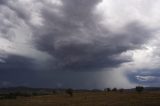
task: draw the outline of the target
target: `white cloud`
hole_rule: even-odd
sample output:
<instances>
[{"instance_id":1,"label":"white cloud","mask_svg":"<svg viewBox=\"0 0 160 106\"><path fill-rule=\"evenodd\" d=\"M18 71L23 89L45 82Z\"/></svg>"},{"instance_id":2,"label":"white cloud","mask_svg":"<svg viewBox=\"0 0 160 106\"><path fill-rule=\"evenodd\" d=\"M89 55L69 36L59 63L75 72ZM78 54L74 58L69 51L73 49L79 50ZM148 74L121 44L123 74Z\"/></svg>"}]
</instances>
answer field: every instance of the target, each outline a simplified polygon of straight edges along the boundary
<instances>
[{"instance_id":1,"label":"white cloud","mask_svg":"<svg viewBox=\"0 0 160 106\"><path fill-rule=\"evenodd\" d=\"M106 23L112 26L113 27L120 27L124 25L129 22L134 21L139 21L143 23L148 26L153 27L159 27L158 21L159 22L160 20L159 15L160 17L160 9L159 4L160 6L160 0L103 0L103 1L99 6L99 11L101 11L104 15L105 18L106 16L106 21L103 21Z\"/></svg>"},{"instance_id":2,"label":"white cloud","mask_svg":"<svg viewBox=\"0 0 160 106\"><path fill-rule=\"evenodd\" d=\"M138 80L143 82L152 81L158 78L154 76L141 76L137 75L136 78Z\"/></svg>"}]
</instances>

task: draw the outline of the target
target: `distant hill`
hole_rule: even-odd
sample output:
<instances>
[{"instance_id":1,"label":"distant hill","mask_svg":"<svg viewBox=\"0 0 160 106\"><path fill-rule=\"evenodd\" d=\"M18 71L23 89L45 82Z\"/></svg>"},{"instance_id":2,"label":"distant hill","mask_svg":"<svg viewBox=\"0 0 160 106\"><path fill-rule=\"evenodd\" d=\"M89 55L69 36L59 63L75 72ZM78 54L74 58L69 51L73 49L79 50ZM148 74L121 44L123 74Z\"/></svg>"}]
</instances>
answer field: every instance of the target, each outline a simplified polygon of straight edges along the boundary
<instances>
[{"instance_id":1,"label":"distant hill","mask_svg":"<svg viewBox=\"0 0 160 106\"><path fill-rule=\"evenodd\" d=\"M144 87L144 91L160 91L160 87ZM135 88L130 88L132 89L125 89L125 91L127 91L131 92L135 91Z\"/></svg>"},{"instance_id":2,"label":"distant hill","mask_svg":"<svg viewBox=\"0 0 160 106\"><path fill-rule=\"evenodd\" d=\"M53 90L49 88L34 88L22 86L18 86L20 87L12 87L0 88L0 91L30 91L43 90Z\"/></svg>"},{"instance_id":3,"label":"distant hill","mask_svg":"<svg viewBox=\"0 0 160 106\"><path fill-rule=\"evenodd\" d=\"M143 90L148 91L160 91L160 87L145 87L145 89Z\"/></svg>"},{"instance_id":4,"label":"distant hill","mask_svg":"<svg viewBox=\"0 0 160 106\"><path fill-rule=\"evenodd\" d=\"M0 88L0 94L8 93L21 92L25 92L29 93L34 92L43 93L58 92L63 92L66 90L61 88L60 89L58 88L54 89L50 88L34 88L22 86L18 86L20 87L14 87ZM144 91L160 91L160 87L146 87L145 86ZM84 92L95 91L93 92L97 91L101 91L103 90L92 89L94 90L82 89L77 89L73 91L82 92ZM124 91L128 91L131 92L135 91L135 88L131 88L133 89L124 89Z\"/></svg>"}]
</instances>

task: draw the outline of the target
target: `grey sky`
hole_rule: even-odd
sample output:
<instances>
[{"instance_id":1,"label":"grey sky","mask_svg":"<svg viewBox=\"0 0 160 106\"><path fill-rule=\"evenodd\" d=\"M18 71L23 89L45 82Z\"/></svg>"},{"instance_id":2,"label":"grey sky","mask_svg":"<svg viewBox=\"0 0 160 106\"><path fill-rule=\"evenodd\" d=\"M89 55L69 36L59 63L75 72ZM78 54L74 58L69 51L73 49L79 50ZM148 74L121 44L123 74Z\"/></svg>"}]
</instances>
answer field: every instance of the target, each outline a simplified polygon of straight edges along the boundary
<instances>
[{"instance_id":1,"label":"grey sky","mask_svg":"<svg viewBox=\"0 0 160 106\"><path fill-rule=\"evenodd\" d=\"M159 8L160 0L102 0L5 0L1 0L0 4L0 70L1 75L0 82L0 86L11 86L22 85L42 87L44 86L51 87L64 86L62 87L89 88L120 87L132 87L138 84L143 84L146 86L159 86L159 76L152 75L152 70L158 70L160 61L159 60L159 30L160 26L157 24L159 21ZM140 74L146 70L151 73L145 74ZM153 73L158 73L158 71L154 71Z\"/></svg>"}]
</instances>

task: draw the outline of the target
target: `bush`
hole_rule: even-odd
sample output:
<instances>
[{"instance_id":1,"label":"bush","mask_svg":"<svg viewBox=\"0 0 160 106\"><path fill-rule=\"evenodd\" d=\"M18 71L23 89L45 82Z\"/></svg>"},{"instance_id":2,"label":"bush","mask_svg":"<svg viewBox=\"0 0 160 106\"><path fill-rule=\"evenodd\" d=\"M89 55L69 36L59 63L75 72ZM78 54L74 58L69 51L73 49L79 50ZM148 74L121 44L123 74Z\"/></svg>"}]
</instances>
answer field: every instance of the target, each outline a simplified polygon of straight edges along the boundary
<instances>
[{"instance_id":1,"label":"bush","mask_svg":"<svg viewBox=\"0 0 160 106\"><path fill-rule=\"evenodd\" d=\"M118 92L124 92L124 89L122 88L118 90L120 91Z\"/></svg>"},{"instance_id":2,"label":"bush","mask_svg":"<svg viewBox=\"0 0 160 106\"><path fill-rule=\"evenodd\" d=\"M106 93L111 91L111 89L109 88L105 88L104 91L106 96Z\"/></svg>"},{"instance_id":3,"label":"bush","mask_svg":"<svg viewBox=\"0 0 160 106\"><path fill-rule=\"evenodd\" d=\"M52 94L56 94L56 90L54 90L53 89Z\"/></svg>"},{"instance_id":4,"label":"bush","mask_svg":"<svg viewBox=\"0 0 160 106\"><path fill-rule=\"evenodd\" d=\"M70 87L69 89L66 89L66 93L72 97L73 95L73 91Z\"/></svg>"},{"instance_id":5,"label":"bush","mask_svg":"<svg viewBox=\"0 0 160 106\"><path fill-rule=\"evenodd\" d=\"M32 96L38 96L38 93L36 92L32 92Z\"/></svg>"},{"instance_id":6,"label":"bush","mask_svg":"<svg viewBox=\"0 0 160 106\"><path fill-rule=\"evenodd\" d=\"M5 94L0 96L0 99L16 99L18 97L12 93L8 93L10 94Z\"/></svg>"},{"instance_id":7,"label":"bush","mask_svg":"<svg viewBox=\"0 0 160 106\"><path fill-rule=\"evenodd\" d=\"M141 93L144 89L144 87L142 86L137 86L136 89L137 92Z\"/></svg>"},{"instance_id":8,"label":"bush","mask_svg":"<svg viewBox=\"0 0 160 106\"><path fill-rule=\"evenodd\" d=\"M107 91L110 92L112 90L109 88L107 88Z\"/></svg>"},{"instance_id":9,"label":"bush","mask_svg":"<svg viewBox=\"0 0 160 106\"><path fill-rule=\"evenodd\" d=\"M32 96L32 94L25 92L17 92L13 93L10 94L17 96L28 97Z\"/></svg>"},{"instance_id":10,"label":"bush","mask_svg":"<svg viewBox=\"0 0 160 106\"><path fill-rule=\"evenodd\" d=\"M112 91L116 92L117 90L117 88L113 88Z\"/></svg>"}]
</instances>

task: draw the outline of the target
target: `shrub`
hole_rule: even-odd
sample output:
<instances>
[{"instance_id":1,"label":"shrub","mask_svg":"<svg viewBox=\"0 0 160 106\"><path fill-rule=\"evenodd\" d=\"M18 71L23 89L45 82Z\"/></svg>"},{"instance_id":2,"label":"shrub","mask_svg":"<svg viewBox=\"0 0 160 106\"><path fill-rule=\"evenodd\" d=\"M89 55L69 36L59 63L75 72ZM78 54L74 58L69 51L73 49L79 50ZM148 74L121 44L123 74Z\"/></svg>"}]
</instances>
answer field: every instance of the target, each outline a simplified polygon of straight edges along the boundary
<instances>
[{"instance_id":1,"label":"shrub","mask_svg":"<svg viewBox=\"0 0 160 106\"><path fill-rule=\"evenodd\" d=\"M38 93L37 92L33 92L32 95L33 96L38 96Z\"/></svg>"},{"instance_id":2,"label":"shrub","mask_svg":"<svg viewBox=\"0 0 160 106\"><path fill-rule=\"evenodd\" d=\"M109 88L107 88L107 91L110 92L112 90Z\"/></svg>"},{"instance_id":3,"label":"shrub","mask_svg":"<svg viewBox=\"0 0 160 106\"><path fill-rule=\"evenodd\" d=\"M16 93L12 93L12 95L25 97L28 97L33 96L29 93L25 92L14 92Z\"/></svg>"},{"instance_id":4,"label":"shrub","mask_svg":"<svg viewBox=\"0 0 160 106\"><path fill-rule=\"evenodd\" d=\"M106 93L111 91L111 89L109 88L105 88L104 91L106 96Z\"/></svg>"},{"instance_id":5,"label":"shrub","mask_svg":"<svg viewBox=\"0 0 160 106\"><path fill-rule=\"evenodd\" d=\"M66 89L66 93L72 97L73 95L73 91L70 87L69 89Z\"/></svg>"},{"instance_id":6,"label":"shrub","mask_svg":"<svg viewBox=\"0 0 160 106\"><path fill-rule=\"evenodd\" d=\"M12 93L8 93L10 94L5 94L0 96L0 99L16 99L17 96Z\"/></svg>"},{"instance_id":7,"label":"shrub","mask_svg":"<svg viewBox=\"0 0 160 106\"><path fill-rule=\"evenodd\" d=\"M124 92L124 89L122 88L118 90L120 91L118 92Z\"/></svg>"},{"instance_id":8,"label":"shrub","mask_svg":"<svg viewBox=\"0 0 160 106\"><path fill-rule=\"evenodd\" d=\"M52 94L56 94L56 90L54 90L53 89Z\"/></svg>"},{"instance_id":9,"label":"shrub","mask_svg":"<svg viewBox=\"0 0 160 106\"><path fill-rule=\"evenodd\" d=\"M117 88L113 88L112 91L116 92L117 90Z\"/></svg>"},{"instance_id":10,"label":"shrub","mask_svg":"<svg viewBox=\"0 0 160 106\"><path fill-rule=\"evenodd\" d=\"M136 86L136 91L140 93L144 90L144 87L142 86Z\"/></svg>"}]
</instances>

